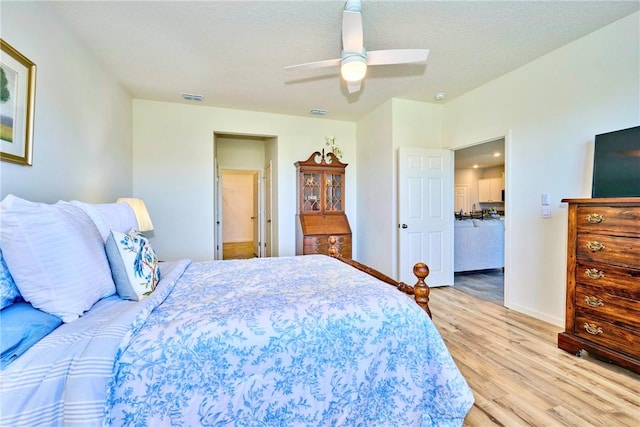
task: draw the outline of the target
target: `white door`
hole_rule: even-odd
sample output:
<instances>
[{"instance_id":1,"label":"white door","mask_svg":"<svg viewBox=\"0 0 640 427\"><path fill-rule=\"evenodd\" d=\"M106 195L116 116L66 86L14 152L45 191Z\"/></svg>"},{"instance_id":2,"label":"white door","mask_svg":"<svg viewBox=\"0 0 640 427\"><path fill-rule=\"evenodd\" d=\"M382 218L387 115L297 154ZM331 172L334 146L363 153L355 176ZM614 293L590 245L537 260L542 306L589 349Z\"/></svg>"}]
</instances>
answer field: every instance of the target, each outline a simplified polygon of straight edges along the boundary
<instances>
[{"instance_id":1,"label":"white door","mask_svg":"<svg viewBox=\"0 0 640 427\"><path fill-rule=\"evenodd\" d=\"M264 245L265 251L264 256L271 257L272 227L271 213L272 191L271 187L272 179L272 175L271 168L272 162L270 161L265 167L265 230Z\"/></svg>"},{"instance_id":2,"label":"white door","mask_svg":"<svg viewBox=\"0 0 640 427\"><path fill-rule=\"evenodd\" d=\"M418 262L426 262L430 271L426 281L430 287L449 285L453 285L453 224L454 218L453 193L453 156L450 150L412 148L400 147L399 152L399 216L399 276L401 281L412 285L417 281L412 273L413 265Z\"/></svg>"},{"instance_id":3,"label":"white door","mask_svg":"<svg viewBox=\"0 0 640 427\"><path fill-rule=\"evenodd\" d=\"M214 259L221 260L223 259L223 244L222 221L223 202L222 201L222 186L220 172L217 158L214 158L215 170L215 203L214 213L215 217L214 219L215 223L214 228Z\"/></svg>"},{"instance_id":4,"label":"white door","mask_svg":"<svg viewBox=\"0 0 640 427\"><path fill-rule=\"evenodd\" d=\"M251 220L252 220L253 232L253 241L254 255L257 257L262 257L261 238L261 217L260 213L261 207L260 196L261 192L260 189L261 187L260 182L261 180L259 172L255 172L253 176L253 204Z\"/></svg>"},{"instance_id":5,"label":"white door","mask_svg":"<svg viewBox=\"0 0 640 427\"><path fill-rule=\"evenodd\" d=\"M468 185L461 185L459 186L455 186L455 194L454 211L457 212L463 211L464 212L470 212L468 200Z\"/></svg>"}]
</instances>

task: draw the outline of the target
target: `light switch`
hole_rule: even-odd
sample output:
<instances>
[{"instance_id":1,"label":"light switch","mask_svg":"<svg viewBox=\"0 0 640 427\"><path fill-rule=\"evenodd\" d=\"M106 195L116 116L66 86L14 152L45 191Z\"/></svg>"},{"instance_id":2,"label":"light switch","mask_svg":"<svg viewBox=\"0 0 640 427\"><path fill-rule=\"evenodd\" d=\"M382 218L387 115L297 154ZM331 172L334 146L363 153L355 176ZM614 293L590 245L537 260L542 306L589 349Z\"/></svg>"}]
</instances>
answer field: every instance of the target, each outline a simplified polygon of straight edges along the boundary
<instances>
[{"instance_id":1,"label":"light switch","mask_svg":"<svg viewBox=\"0 0 640 427\"><path fill-rule=\"evenodd\" d=\"M550 194L548 193L542 193L541 198L541 205L545 206L549 206L550 204Z\"/></svg>"},{"instance_id":2,"label":"light switch","mask_svg":"<svg viewBox=\"0 0 640 427\"><path fill-rule=\"evenodd\" d=\"M541 208L541 216L544 218L550 218L551 216L551 210L550 206L546 205L542 205Z\"/></svg>"}]
</instances>

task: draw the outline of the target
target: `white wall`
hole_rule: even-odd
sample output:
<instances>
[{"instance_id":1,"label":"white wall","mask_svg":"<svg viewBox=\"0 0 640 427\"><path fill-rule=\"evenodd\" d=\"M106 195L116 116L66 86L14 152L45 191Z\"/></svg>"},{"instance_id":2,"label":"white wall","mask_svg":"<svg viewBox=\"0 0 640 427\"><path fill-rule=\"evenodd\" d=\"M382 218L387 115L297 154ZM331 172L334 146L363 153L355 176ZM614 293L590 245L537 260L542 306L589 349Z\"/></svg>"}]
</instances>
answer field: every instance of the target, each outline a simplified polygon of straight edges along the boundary
<instances>
[{"instance_id":1,"label":"white wall","mask_svg":"<svg viewBox=\"0 0 640 427\"><path fill-rule=\"evenodd\" d=\"M353 240L358 260L390 276L394 276L396 268L394 238L397 226L394 221L395 206L393 202L394 188L393 177L392 121L392 101L389 100L357 123L357 152L356 161L358 165L357 182L357 227L351 222L351 226L358 238Z\"/></svg>"},{"instance_id":2,"label":"white wall","mask_svg":"<svg viewBox=\"0 0 640 427\"><path fill-rule=\"evenodd\" d=\"M438 105L406 100L390 99L358 122L357 151L358 175L358 238L356 242L358 250L358 260L392 277L399 278L398 265L398 248L397 173L397 152L399 147L442 148L442 107Z\"/></svg>"},{"instance_id":3,"label":"white wall","mask_svg":"<svg viewBox=\"0 0 640 427\"><path fill-rule=\"evenodd\" d=\"M256 170L263 171L265 164L265 141L256 139L226 138L219 136L216 139L216 154L218 161L219 169L252 170Z\"/></svg>"},{"instance_id":4,"label":"white wall","mask_svg":"<svg viewBox=\"0 0 640 427\"><path fill-rule=\"evenodd\" d=\"M134 195L143 198L153 218L155 229L151 239L161 259L171 259L186 257L196 260L213 259L214 255L214 182L213 149L214 132L236 134L269 135L277 137L277 148L268 151L278 156L274 166L274 188L278 205L277 230L278 256L295 255L296 176L294 163L299 160L306 160L313 151L324 149L325 136L335 135L337 143L344 152L343 162L349 163L355 156L355 123L218 108L193 105L139 100L133 101L133 116L134 126L133 169ZM356 219L355 194L356 166L352 165L346 169L346 212L353 227Z\"/></svg>"},{"instance_id":5,"label":"white wall","mask_svg":"<svg viewBox=\"0 0 640 427\"><path fill-rule=\"evenodd\" d=\"M398 225L404 221L398 215L398 189L399 185L398 178L398 166L399 160L398 151L399 147L416 147L434 149L442 148L442 105L397 99L393 99L393 170L392 174L393 190L393 221L395 228L393 244L394 250L393 254L396 264L393 276L399 280L404 275L409 277L413 280L414 276L406 271L402 272L398 271L403 265L399 260L400 255ZM450 234L453 239L453 222L450 226ZM453 170L451 179L453 183ZM451 252L454 246L451 245Z\"/></svg>"},{"instance_id":6,"label":"white wall","mask_svg":"<svg viewBox=\"0 0 640 427\"><path fill-rule=\"evenodd\" d=\"M559 325L564 325L567 211L560 199L574 197L590 197L593 139L596 134L635 126L640 122L640 15L636 13L563 47L444 105L444 140L451 147L461 147L507 134L506 180L508 212L506 226L507 269L505 273L508 287L505 297L507 306ZM551 194L552 218L547 220L540 217L540 194L546 192Z\"/></svg>"},{"instance_id":7,"label":"white wall","mask_svg":"<svg viewBox=\"0 0 640 427\"><path fill-rule=\"evenodd\" d=\"M60 199L76 199L93 202L110 202L121 196L130 196L132 192L132 113L130 96L101 66L87 49L62 25L48 4L40 2L2 2L1 24L2 38L37 65L36 82L33 153L33 166L29 167L0 161L0 193L2 197L10 193L35 201L54 202Z\"/></svg>"}]
</instances>

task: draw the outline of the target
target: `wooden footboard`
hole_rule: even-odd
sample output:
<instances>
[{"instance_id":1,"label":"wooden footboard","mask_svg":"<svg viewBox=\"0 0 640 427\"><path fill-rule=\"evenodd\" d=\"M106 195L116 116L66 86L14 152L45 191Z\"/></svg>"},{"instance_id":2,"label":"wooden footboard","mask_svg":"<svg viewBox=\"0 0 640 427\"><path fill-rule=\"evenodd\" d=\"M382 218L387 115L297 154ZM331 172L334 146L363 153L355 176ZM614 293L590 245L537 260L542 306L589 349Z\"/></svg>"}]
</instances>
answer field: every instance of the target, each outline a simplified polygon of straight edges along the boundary
<instances>
[{"instance_id":1,"label":"wooden footboard","mask_svg":"<svg viewBox=\"0 0 640 427\"><path fill-rule=\"evenodd\" d=\"M429 269L427 265L423 263L414 264L413 271L418 280L414 286L410 286L403 282L399 282L384 274L370 267L352 259L342 257L335 245L336 241L334 237L329 237L329 255L384 282L394 286L401 291L412 296L417 304L432 318L429 306L429 298L430 290L424 279L429 275Z\"/></svg>"}]
</instances>

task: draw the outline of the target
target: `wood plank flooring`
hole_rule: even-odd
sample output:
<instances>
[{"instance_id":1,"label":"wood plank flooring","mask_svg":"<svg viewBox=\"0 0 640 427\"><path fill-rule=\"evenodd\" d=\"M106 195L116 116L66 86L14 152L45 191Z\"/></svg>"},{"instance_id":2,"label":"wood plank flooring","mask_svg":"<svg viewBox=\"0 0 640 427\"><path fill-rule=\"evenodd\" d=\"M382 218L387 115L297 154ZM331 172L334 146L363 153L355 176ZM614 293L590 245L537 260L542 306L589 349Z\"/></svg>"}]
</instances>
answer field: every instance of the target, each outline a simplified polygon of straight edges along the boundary
<instances>
[{"instance_id":1,"label":"wood plank flooring","mask_svg":"<svg viewBox=\"0 0 640 427\"><path fill-rule=\"evenodd\" d=\"M473 391L476 401L464 424L469 427L510 426L573 426L640 427L640 376L620 367L594 359L583 352L583 358L557 349L557 334L561 328L513 311L491 302L481 300L452 287L432 288L430 305L434 320L454 359Z\"/></svg>"},{"instance_id":2,"label":"wood plank flooring","mask_svg":"<svg viewBox=\"0 0 640 427\"><path fill-rule=\"evenodd\" d=\"M253 246L253 242L227 242L223 244L223 259L227 260L230 259L246 259L255 257L254 252Z\"/></svg>"},{"instance_id":3,"label":"wood plank flooring","mask_svg":"<svg viewBox=\"0 0 640 427\"><path fill-rule=\"evenodd\" d=\"M497 304L504 305L504 273L502 269L487 270L468 272L454 273L454 287L481 299L493 302Z\"/></svg>"}]
</instances>

